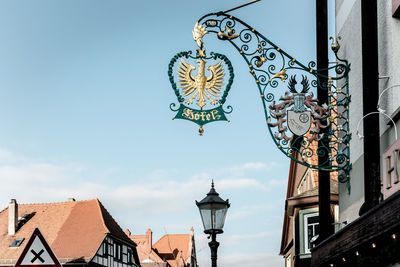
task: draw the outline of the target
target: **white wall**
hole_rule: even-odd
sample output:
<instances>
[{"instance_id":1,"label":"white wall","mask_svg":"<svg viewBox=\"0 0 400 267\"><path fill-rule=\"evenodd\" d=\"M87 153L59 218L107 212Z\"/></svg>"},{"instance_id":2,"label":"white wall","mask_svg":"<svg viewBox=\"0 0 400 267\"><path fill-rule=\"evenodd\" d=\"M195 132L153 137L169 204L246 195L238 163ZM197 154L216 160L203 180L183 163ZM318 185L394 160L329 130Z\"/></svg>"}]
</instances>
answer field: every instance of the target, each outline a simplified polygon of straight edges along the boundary
<instances>
[{"instance_id":1,"label":"white wall","mask_svg":"<svg viewBox=\"0 0 400 267\"><path fill-rule=\"evenodd\" d=\"M338 54L342 58L347 59L351 64L351 70L349 76L349 88L351 97L350 112L350 130L352 133L352 139L350 143L352 170L350 174L351 178L351 191L349 195L346 185L340 183L339 188L340 199L339 203L340 209L340 222L346 221L349 223L358 217L358 211L363 202L364 197L363 148L362 140L357 137L356 132L357 125L363 116L362 103L362 55L361 32L361 0L336 0L336 32L342 37L341 48ZM393 18L391 14L391 1L386 0L384 1L378 1L378 26L379 68L380 76L390 76L390 79L380 79L380 89L381 93L385 88L396 84L400 84L400 19ZM400 110L400 86L387 91L383 96L381 103L381 107L391 116ZM388 119L382 117L380 125L381 137L381 152L387 149L395 140L393 126L387 125ZM362 123L359 129L362 133ZM400 128L400 122L396 123Z\"/></svg>"}]
</instances>

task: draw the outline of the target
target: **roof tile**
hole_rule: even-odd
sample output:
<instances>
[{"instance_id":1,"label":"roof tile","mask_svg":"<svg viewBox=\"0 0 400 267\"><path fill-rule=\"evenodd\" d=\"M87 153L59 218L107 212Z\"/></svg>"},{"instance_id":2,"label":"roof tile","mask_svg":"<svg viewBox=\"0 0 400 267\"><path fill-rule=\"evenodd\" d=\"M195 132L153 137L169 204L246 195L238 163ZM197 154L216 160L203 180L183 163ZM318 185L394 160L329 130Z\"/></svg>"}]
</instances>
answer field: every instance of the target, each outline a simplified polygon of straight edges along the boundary
<instances>
[{"instance_id":1,"label":"roof tile","mask_svg":"<svg viewBox=\"0 0 400 267\"><path fill-rule=\"evenodd\" d=\"M122 230L98 199L94 199L83 201L73 201L57 203L23 204L18 204L18 216L20 217L26 214L34 215L12 236L8 235L8 208L3 209L0 213L0 264L6 262L15 263L25 246L34 229L38 227L56 255L62 263L78 259L82 259L87 262L91 260L107 234L110 234L131 244L135 245L130 239L126 237ZM15 238L26 238L19 248L9 248L9 246Z\"/></svg>"}]
</instances>

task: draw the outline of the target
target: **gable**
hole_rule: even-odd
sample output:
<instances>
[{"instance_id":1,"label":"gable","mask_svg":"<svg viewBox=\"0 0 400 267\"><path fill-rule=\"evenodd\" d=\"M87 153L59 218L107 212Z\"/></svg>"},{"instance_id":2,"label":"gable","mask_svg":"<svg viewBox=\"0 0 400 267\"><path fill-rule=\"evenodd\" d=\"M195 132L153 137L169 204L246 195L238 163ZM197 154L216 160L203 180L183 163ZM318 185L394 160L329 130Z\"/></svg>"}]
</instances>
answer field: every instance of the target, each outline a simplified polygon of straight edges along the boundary
<instances>
[{"instance_id":1,"label":"gable","mask_svg":"<svg viewBox=\"0 0 400 267\"><path fill-rule=\"evenodd\" d=\"M125 236L122 230L98 199L93 199L84 201L73 201L57 203L25 204L18 204L18 218L25 216L29 220L25 220L23 225L21 218L19 221L19 227L14 235L8 235L8 207L0 212L0 264L7 262L13 264L21 253L26 241L37 226L62 264L70 261L89 262L94 256L107 234L112 235L122 240L130 246L135 247L135 243ZM10 248L9 245L16 239L24 239L19 247Z\"/></svg>"}]
</instances>

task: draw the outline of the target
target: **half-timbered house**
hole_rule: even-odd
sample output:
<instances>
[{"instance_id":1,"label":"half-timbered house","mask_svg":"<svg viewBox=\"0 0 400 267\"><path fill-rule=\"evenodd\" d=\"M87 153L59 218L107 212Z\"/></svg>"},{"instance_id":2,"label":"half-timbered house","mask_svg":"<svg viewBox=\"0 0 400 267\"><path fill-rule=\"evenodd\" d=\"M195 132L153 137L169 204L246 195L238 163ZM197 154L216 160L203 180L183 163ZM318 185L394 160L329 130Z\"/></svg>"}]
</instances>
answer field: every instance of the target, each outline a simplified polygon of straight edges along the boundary
<instances>
[{"instance_id":1,"label":"half-timbered house","mask_svg":"<svg viewBox=\"0 0 400 267\"><path fill-rule=\"evenodd\" d=\"M12 199L7 207L0 212L0 266L14 266L35 228L39 228L44 237L60 262L63 266L132 267L140 266L135 243L126 236L124 232L98 199L79 201L72 199L66 202L56 203L24 204L18 204L16 200Z\"/></svg>"}]
</instances>

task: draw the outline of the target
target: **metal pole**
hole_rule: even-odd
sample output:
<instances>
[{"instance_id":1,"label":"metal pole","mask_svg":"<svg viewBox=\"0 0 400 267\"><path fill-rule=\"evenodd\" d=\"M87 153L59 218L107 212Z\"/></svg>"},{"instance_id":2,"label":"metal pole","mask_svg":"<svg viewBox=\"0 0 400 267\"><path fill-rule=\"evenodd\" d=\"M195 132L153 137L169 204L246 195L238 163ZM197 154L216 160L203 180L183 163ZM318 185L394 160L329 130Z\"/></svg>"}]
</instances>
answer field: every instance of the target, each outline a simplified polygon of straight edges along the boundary
<instances>
[{"instance_id":1,"label":"metal pole","mask_svg":"<svg viewBox=\"0 0 400 267\"><path fill-rule=\"evenodd\" d=\"M377 0L361 0L361 7L362 43L362 61L363 105L363 114L365 115L376 110L377 102L379 95L378 51L377 18ZM379 203L380 193L380 149L379 116L370 116L363 121L364 147L364 197L365 201L360 209L359 214L361 215Z\"/></svg>"},{"instance_id":2,"label":"metal pole","mask_svg":"<svg viewBox=\"0 0 400 267\"><path fill-rule=\"evenodd\" d=\"M238 9L252 4L258 2L262 0L254 0L252 1L251 1L247 3L233 8L223 11L223 13L227 13L231 11L237 10Z\"/></svg>"},{"instance_id":3,"label":"metal pole","mask_svg":"<svg viewBox=\"0 0 400 267\"><path fill-rule=\"evenodd\" d=\"M320 230L319 237L316 243L319 243L328 237L333 233L333 221L330 210L330 172L322 170L318 170L318 183L319 205L319 222ZM327 0L316 0L316 35L317 65L317 69L328 69L328 25L327 4ZM319 84L317 89L317 93L320 107L323 104L328 104L328 91L326 87L327 83L327 78L319 77ZM329 141L327 138L329 129L327 128L321 130L321 134L325 133L323 138L318 142L318 149L329 147ZM329 162L328 158L329 156L326 150L326 153L318 154L319 165L325 162ZM318 73L324 76L328 76L328 70L325 70Z\"/></svg>"},{"instance_id":4,"label":"metal pole","mask_svg":"<svg viewBox=\"0 0 400 267\"><path fill-rule=\"evenodd\" d=\"M214 231L211 235L212 239L213 240L209 242L209 246L211 251L211 257L212 267L217 267L217 251L219 246L219 242L216 241L216 234Z\"/></svg>"}]
</instances>

